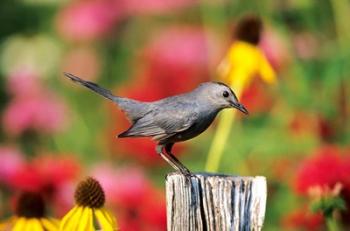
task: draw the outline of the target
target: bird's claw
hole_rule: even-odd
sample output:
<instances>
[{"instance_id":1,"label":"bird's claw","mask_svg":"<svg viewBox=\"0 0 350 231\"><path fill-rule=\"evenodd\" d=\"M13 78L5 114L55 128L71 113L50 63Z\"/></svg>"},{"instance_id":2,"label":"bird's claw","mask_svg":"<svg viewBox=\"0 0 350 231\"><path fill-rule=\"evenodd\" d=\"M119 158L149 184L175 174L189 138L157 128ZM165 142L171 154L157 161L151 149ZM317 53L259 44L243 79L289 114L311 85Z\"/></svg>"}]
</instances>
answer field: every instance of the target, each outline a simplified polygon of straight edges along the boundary
<instances>
[{"instance_id":1,"label":"bird's claw","mask_svg":"<svg viewBox=\"0 0 350 231\"><path fill-rule=\"evenodd\" d=\"M197 176L187 169L180 171L181 174L185 176L186 180L187 181L191 183L192 182L192 178L197 178Z\"/></svg>"}]
</instances>

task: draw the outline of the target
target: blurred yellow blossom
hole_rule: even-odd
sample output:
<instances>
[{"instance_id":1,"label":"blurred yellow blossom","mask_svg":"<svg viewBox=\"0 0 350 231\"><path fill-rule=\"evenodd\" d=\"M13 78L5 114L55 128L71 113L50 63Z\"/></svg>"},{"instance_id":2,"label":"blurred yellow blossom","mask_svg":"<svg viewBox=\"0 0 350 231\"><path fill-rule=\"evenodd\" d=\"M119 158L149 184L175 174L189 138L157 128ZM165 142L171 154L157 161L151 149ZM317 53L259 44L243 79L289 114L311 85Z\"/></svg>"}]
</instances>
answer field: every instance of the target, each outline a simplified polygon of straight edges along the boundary
<instances>
[{"instance_id":1,"label":"blurred yellow blossom","mask_svg":"<svg viewBox=\"0 0 350 231\"><path fill-rule=\"evenodd\" d=\"M250 84L256 76L260 76L266 83L272 84L276 82L276 74L272 67L266 58L261 49L257 46L260 39L262 24L260 18L253 16L246 16L238 24L235 33L236 40L233 42L225 57L218 67L219 80L229 85L234 91L239 100L241 97L242 93ZM206 171L217 171L224 148L229 136L233 120L235 115L228 111L224 111L220 116L218 126L211 146L208 155L206 166Z\"/></svg>"},{"instance_id":2,"label":"blurred yellow blossom","mask_svg":"<svg viewBox=\"0 0 350 231\"><path fill-rule=\"evenodd\" d=\"M58 231L59 223L58 219L49 218L45 217L45 207L43 199L41 195L37 193L29 192L25 192L20 195L16 204L16 216L12 217L5 222L0 224L0 231L21 231L25 230L36 231Z\"/></svg>"},{"instance_id":3,"label":"blurred yellow blossom","mask_svg":"<svg viewBox=\"0 0 350 231\"><path fill-rule=\"evenodd\" d=\"M225 58L221 63L218 68L218 73L222 81L230 85L235 91L239 96L241 92L237 93L238 88L242 90L248 86L257 75L263 79L266 83L271 84L276 83L276 76L275 72L263 53L259 47L244 41L235 41L229 49L227 54Z\"/></svg>"}]
</instances>

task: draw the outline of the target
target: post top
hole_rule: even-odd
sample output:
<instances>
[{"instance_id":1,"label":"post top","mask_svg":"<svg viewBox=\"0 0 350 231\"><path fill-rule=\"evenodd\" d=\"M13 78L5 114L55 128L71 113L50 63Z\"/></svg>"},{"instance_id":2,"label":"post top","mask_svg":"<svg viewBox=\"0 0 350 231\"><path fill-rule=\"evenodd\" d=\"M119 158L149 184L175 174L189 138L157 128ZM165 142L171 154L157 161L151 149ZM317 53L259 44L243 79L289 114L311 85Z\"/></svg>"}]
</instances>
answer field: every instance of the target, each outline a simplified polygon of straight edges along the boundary
<instances>
[{"instance_id":1,"label":"post top","mask_svg":"<svg viewBox=\"0 0 350 231\"><path fill-rule=\"evenodd\" d=\"M199 178L199 179L218 178L222 178L226 180L234 181L239 180L261 180L266 181L266 177L262 176L242 176L234 175L219 173L201 172L197 172L199 173L194 173L193 172L194 176L191 176L191 179ZM172 172L168 174L167 175L167 180L168 178L179 177L187 177L182 174L178 172Z\"/></svg>"}]
</instances>

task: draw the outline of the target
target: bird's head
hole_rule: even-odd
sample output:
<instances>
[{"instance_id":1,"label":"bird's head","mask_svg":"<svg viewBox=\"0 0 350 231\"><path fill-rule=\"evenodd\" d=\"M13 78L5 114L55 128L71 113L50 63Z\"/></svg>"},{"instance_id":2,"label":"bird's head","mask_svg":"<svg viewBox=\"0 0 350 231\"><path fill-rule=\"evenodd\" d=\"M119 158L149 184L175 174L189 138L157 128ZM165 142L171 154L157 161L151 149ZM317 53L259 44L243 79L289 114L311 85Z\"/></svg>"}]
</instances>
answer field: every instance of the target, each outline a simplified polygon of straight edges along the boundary
<instances>
[{"instance_id":1,"label":"bird's head","mask_svg":"<svg viewBox=\"0 0 350 231\"><path fill-rule=\"evenodd\" d=\"M204 97L209 101L211 105L215 105L218 109L231 108L235 108L242 112L246 114L248 114L248 112L246 108L239 102L235 94L230 87L223 83L219 82L209 82L201 84L199 88L204 95L202 96Z\"/></svg>"}]
</instances>

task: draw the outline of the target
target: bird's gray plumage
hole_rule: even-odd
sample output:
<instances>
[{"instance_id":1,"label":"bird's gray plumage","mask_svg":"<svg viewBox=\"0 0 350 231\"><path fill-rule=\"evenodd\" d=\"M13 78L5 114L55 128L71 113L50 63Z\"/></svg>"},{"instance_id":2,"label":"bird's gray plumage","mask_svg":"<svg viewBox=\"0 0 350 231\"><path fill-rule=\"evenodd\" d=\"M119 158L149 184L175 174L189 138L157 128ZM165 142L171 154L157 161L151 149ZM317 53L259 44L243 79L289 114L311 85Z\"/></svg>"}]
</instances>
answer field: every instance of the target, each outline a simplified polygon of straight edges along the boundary
<instances>
[{"instance_id":1,"label":"bird's gray plumage","mask_svg":"<svg viewBox=\"0 0 350 231\"><path fill-rule=\"evenodd\" d=\"M200 84L197 88L190 92L161 99L157 101L149 102L141 102L136 100L115 96L108 90L101 87L94 83L80 79L80 78L69 73L63 73L70 79L92 90L117 104L130 120L132 124L129 129L118 135L118 137L150 137L158 141L157 152L176 169L184 173L189 173L188 169L183 166L171 153L171 149L174 143L190 139L205 131L215 118L219 111L225 108L233 107L238 109L247 114L247 110L239 103L234 93L227 85L217 82L208 82ZM165 153L162 152L164 147Z\"/></svg>"},{"instance_id":2,"label":"bird's gray plumage","mask_svg":"<svg viewBox=\"0 0 350 231\"><path fill-rule=\"evenodd\" d=\"M111 100L118 105L120 109L124 112L129 120L133 123L134 123L139 119L141 118L148 112L149 104L135 100L121 97L117 96L114 96L110 91L99 86L95 83L88 81L86 81L72 74L68 73L64 73L65 75L73 81L84 86L101 95L106 98Z\"/></svg>"}]
</instances>

